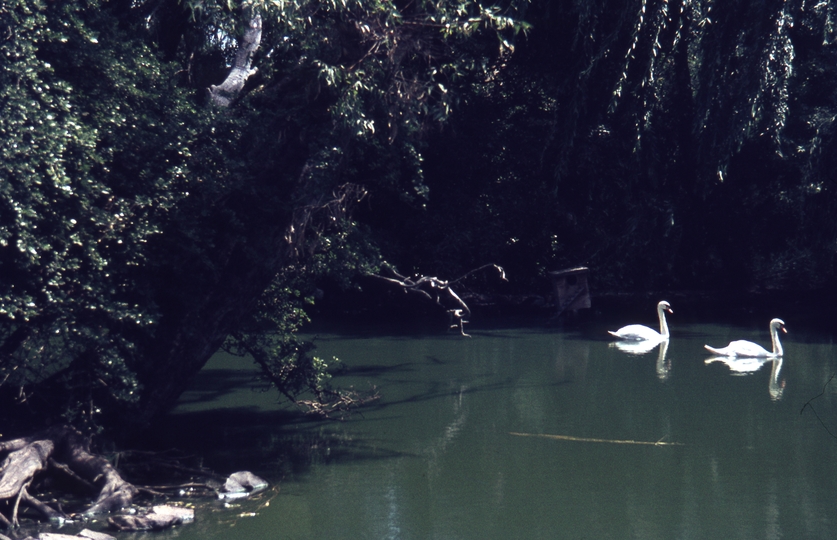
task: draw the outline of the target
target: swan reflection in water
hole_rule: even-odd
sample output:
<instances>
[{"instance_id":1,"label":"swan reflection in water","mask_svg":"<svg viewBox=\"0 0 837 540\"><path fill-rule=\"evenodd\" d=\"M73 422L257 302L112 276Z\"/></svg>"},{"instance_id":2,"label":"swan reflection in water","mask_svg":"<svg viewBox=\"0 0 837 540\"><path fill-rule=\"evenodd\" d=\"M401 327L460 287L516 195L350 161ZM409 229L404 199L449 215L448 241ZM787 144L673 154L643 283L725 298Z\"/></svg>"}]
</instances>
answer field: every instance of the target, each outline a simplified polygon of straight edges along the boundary
<instances>
[{"instance_id":1,"label":"swan reflection in water","mask_svg":"<svg viewBox=\"0 0 837 540\"><path fill-rule=\"evenodd\" d=\"M651 352L654 348L659 346L658 356L656 364L656 371L657 375L660 380L667 380L670 375L671 369L671 361L666 359L667 350L669 345L669 340L655 341L648 340L646 341L619 341L610 343L609 346L617 349L623 352L634 355L643 355Z\"/></svg>"},{"instance_id":2,"label":"swan reflection in water","mask_svg":"<svg viewBox=\"0 0 837 540\"><path fill-rule=\"evenodd\" d=\"M706 365L716 362L720 362L726 364L730 369L733 375L744 376L752 374L758 371L766 364L771 364L771 373L768 386L769 393L772 400L777 401L781 399L785 388L785 380L779 380L780 373L782 368L783 360L782 356L769 358L759 357L738 357L716 356L705 360Z\"/></svg>"}]
</instances>

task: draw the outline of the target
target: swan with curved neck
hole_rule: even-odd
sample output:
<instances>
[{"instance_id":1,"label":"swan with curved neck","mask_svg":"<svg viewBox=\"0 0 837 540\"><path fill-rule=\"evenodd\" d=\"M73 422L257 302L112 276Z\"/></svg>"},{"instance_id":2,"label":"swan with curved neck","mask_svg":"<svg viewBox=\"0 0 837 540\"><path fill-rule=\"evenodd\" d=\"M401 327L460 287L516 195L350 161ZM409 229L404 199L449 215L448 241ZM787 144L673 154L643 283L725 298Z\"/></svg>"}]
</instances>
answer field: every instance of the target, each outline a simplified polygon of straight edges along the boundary
<instances>
[{"instance_id":1,"label":"swan with curved neck","mask_svg":"<svg viewBox=\"0 0 837 540\"><path fill-rule=\"evenodd\" d=\"M646 326L637 324L629 325L621 328L616 331L608 331L612 335L623 340L644 341L649 340L660 341L669 339L669 331L665 314L666 311L673 314L670 304L666 301L662 301L657 304L657 309L660 326L660 333Z\"/></svg>"},{"instance_id":2,"label":"swan with curved neck","mask_svg":"<svg viewBox=\"0 0 837 540\"><path fill-rule=\"evenodd\" d=\"M719 348L715 348L705 344L705 348L716 355L726 357L743 357L766 358L774 358L783 356L783 349L779 337L779 331L787 333L784 322L777 318L770 321L770 331L772 343L772 351L767 350L755 343L743 340L731 341L727 347Z\"/></svg>"}]
</instances>

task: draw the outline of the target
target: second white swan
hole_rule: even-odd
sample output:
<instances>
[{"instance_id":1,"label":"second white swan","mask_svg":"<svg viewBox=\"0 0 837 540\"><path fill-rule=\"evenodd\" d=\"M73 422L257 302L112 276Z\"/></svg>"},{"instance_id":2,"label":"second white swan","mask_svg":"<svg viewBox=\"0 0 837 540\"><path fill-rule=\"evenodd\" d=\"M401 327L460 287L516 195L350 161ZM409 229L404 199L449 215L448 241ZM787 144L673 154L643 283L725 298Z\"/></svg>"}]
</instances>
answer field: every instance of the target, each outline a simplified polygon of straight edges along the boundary
<instances>
[{"instance_id":1,"label":"second white swan","mask_svg":"<svg viewBox=\"0 0 837 540\"><path fill-rule=\"evenodd\" d=\"M621 339L637 341L644 341L649 340L654 341L669 340L669 331L665 315L666 311L673 314L670 304L666 301L662 301L657 304L657 309L660 326L660 333L644 325L634 324L623 327L615 331L609 331L610 334Z\"/></svg>"},{"instance_id":2,"label":"second white swan","mask_svg":"<svg viewBox=\"0 0 837 540\"><path fill-rule=\"evenodd\" d=\"M772 351L767 350L755 343L743 340L731 341L727 347L719 348L715 348L705 344L705 348L714 354L725 357L749 357L768 358L783 357L783 349L779 337L779 330L787 334L785 324L781 319L775 318L770 321L770 329L772 344Z\"/></svg>"}]
</instances>

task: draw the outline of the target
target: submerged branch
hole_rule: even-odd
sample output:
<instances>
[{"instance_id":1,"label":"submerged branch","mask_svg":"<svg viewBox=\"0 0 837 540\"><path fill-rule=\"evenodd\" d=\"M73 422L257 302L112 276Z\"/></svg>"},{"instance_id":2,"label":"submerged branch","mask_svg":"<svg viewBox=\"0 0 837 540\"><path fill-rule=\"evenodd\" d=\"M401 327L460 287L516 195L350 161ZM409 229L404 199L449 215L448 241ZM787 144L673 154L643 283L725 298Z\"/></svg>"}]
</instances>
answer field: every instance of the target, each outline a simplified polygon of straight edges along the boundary
<instances>
[{"instance_id":1,"label":"submerged branch","mask_svg":"<svg viewBox=\"0 0 837 540\"><path fill-rule=\"evenodd\" d=\"M615 444L641 445L658 446L684 446L684 443L672 442L665 442L661 440L655 442L647 441L625 440L604 439L596 438L584 438L571 436L561 435L527 433L509 432L510 435L525 437L535 437L569 441L580 442L608 443Z\"/></svg>"},{"instance_id":2,"label":"submerged branch","mask_svg":"<svg viewBox=\"0 0 837 540\"><path fill-rule=\"evenodd\" d=\"M294 403L305 411L305 413L318 415L327 418L333 418L336 416L342 419L344 417L353 410L363 405L370 403L379 399L380 395L377 390L374 386L369 393L361 393L354 390L329 392L328 397L324 396L320 396L315 400L294 400Z\"/></svg>"},{"instance_id":3,"label":"submerged branch","mask_svg":"<svg viewBox=\"0 0 837 540\"><path fill-rule=\"evenodd\" d=\"M826 389L835 377L835 374L832 374L823 386L821 393L814 397L810 399L805 403L800 411L800 416L805 412L806 408L810 408L820 423L829 435L836 439L837 437L828 427L819 415L813 405L813 401L824 395L825 395Z\"/></svg>"}]
</instances>

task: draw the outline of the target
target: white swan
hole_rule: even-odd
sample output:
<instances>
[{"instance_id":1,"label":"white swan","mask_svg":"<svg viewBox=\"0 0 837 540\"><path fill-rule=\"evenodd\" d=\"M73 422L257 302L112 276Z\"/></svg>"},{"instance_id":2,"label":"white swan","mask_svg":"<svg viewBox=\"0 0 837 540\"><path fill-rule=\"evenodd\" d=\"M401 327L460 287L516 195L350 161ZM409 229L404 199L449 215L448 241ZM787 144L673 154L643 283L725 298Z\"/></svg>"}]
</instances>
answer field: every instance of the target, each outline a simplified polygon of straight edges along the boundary
<instances>
[{"instance_id":1,"label":"white swan","mask_svg":"<svg viewBox=\"0 0 837 540\"><path fill-rule=\"evenodd\" d=\"M673 314L670 304L666 301L662 301L657 304L657 309L660 325L660 333L644 325L634 324L623 327L615 331L608 331L612 335L623 340L644 341L648 340L655 341L669 340L669 331L665 315L665 310Z\"/></svg>"},{"instance_id":2,"label":"white swan","mask_svg":"<svg viewBox=\"0 0 837 540\"><path fill-rule=\"evenodd\" d=\"M773 350L771 352L752 342L741 340L730 342L727 347L719 348L715 348L705 344L705 348L716 355L724 357L772 358L783 356L783 350L780 342L778 333L780 329L787 334L785 323L780 319L777 318L770 321L770 330Z\"/></svg>"}]
</instances>

